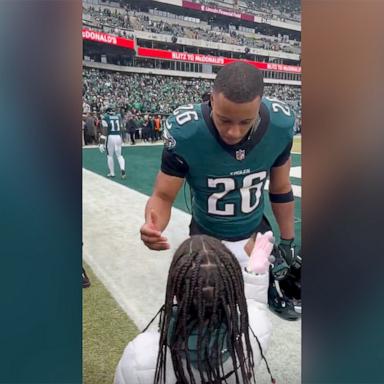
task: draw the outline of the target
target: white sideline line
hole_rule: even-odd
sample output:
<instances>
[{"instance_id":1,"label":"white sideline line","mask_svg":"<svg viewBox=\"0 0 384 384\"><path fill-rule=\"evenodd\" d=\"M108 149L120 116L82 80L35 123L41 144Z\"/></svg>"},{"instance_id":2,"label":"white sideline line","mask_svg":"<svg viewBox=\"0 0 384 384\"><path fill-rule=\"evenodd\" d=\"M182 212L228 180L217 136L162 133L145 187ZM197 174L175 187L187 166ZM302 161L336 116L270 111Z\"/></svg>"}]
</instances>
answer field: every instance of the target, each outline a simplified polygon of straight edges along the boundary
<instances>
[{"instance_id":1,"label":"white sideline line","mask_svg":"<svg viewBox=\"0 0 384 384\"><path fill-rule=\"evenodd\" d=\"M302 167L300 166L294 166L296 167L291 167L290 172L290 177L301 178L302 176Z\"/></svg>"},{"instance_id":2,"label":"white sideline line","mask_svg":"<svg viewBox=\"0 0 384 384\"><path fill-rule=\"evenodd\" d=\"M161 252L151 251L142 244L139 234L139 229L143 222L144 209L148 196L87 170L83 169L83 224L84 258L118 303L140 329L145 326L147 322L160 307L164 298L166 278L171 256L177 247L188 235L189 215L178 209L172 207L172 219L168 228L164 233L168 238L172 248Z\"/></svg>"}]
</instances>

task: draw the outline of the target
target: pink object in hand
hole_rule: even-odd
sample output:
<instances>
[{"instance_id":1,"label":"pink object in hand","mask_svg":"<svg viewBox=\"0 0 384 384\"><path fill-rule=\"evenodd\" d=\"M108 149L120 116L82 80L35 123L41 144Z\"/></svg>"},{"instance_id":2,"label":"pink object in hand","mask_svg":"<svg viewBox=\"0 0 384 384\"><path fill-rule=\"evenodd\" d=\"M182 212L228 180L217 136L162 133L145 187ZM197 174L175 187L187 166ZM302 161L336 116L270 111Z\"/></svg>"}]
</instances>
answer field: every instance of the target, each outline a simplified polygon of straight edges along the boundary
<instances>
[{"instance_id":1,"label":"pink object in hand","mask_svg":"<svg viewBox=\"0 0 384 384\"><path fill-rule=\"evenodd\" d=\"M258 274L262 274L267 272L270 264L270 258L274 243L274 239L272 231L269 231L263 234L257 232L257 234L254 246L249 259L247 269L249 272L253 272Z\"/></svg>"}]
</instances>

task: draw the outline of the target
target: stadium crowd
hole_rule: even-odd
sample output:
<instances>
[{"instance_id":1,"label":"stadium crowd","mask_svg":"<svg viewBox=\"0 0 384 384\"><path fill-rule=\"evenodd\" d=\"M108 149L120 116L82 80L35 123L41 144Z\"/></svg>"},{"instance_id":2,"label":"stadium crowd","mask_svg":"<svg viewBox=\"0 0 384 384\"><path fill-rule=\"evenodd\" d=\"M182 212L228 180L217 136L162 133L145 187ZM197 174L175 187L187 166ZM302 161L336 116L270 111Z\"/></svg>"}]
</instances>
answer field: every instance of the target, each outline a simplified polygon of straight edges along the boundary
<instances>
[{"instance_id":1,"label":"stadium crowd","mask_svg":"<svg viewBox=\"0 0 384 384\"><path fill-rule=\"evenodd\" d=\"M239 10L245 12L267 17L271 19L286 21L292 20L300 24L301 18L301 5L300 0L289 0L291 1L283 0L232 0L232 3L216 0L194 0L194 2L219 8L223 8ZM130 5L127 1L125 4L121 3L126 9L130 9ZM107 5L111 3L111 1L105 0L103 2ZM112 1L115 5L117 2Z\"/></svg>"},{"instance_id":2,"label":"stadium crowd","mask_svg":"<svg viewBox=\"0 0 384 384\"><path fill-rule=\"evenodd\" d=\"M162 121L160 128L164 123L165 118L176 108L181 105L201 102L203 94L210 92L213 81L205 79L188 79L178 77L116 72L94 69L83 67L83 118L85 131L90 133L85 140L85 144L96 144L97 136L100 131L100 117L106 107L112 105L124 118L125 124L129 120L134 120L134 124L137 131L136 138L146 141L156 141L161 139L161 134L153 131L155 125L153 121L158 115ZM276 97L288 103L295 113L296 119L296 131L301 132L301 95L299 87L276 85L265 85L265 95ZM128 130L124 138L128 141Z\"/></svg>"},{"instance_id":3,"label":"stadium crowd","mask_svg":"<svg viewBox=\"0 0 384 384\"><path fill-rule=\"evenodd\" d=\"M289 53L300 54L301 43L296 41L292 41L285 39L281 36L267 36L259 34L254 34L254 38L247 36L240 31L230 30L228 25L223 24L217 25L209 25L205 28L197 26L193 27L180 26L175 19L173 23L170 18L168 22L163 20L157 21L152 20L149 16L140 13L136 13L130 18L136 18L138 21L136 25L142 30L149 31L153 33L166 34L181 37L185 37L193 39L237 45L276 51L281 51Z\"/></svg>"},{"instance_id":4,"label":"stadium crowd","mask_svg":"<svg viewBox=\"0 0 384 384\"><path fill-rule=\"evenodd\" d=\"M232 0L232 6L226 2L215 0L196 0L196 2L221 8L232 8L242 10L247 13L251 13L259 15L262 14L271 19L275 19L285 21L291 20L299 23L301 19L300 15L301 13L301 9L300 0L289 0L291 1L283 0Z\"/></svg>"},{"instance_id":5,"label":"stadium crowd","mask_svg":"<svg viewBox=\"0 0 384 384\"><path fill-rule=\"evenodd\" d=\"M115 72L84 68L83 73L83 80L86 91L85 90L84 101L90 105L92 111L95 110L98 112L108 105L112 103L118 108L126 111L135 109L141 112L146 112L168 114L172 112L177 106L195 102L199 102L203 93L209 91L211 86L211 81L200 79L186 79L167 76L157 76L144 74Z\"/></svg>"},{"instance_id":6,"label":"stadium crowd","mask_svg":"<svg viewBox=\"0 0 384 384\"><path fill-rule=\"evenodd\" d=\"M301 48L301 43L297 41L285 39L281 35L275 36L267 36L259 34L254 34L255 38L247 36L240 31L230 30L228 25L223 24L217 25L209 25L206 27L201 27L197 25L194 28L180 25L176 19L171 18L159 20L152 19L148 14L131 10L116 9L112 12L110 8L104 7L105 8L89 6L91 7L83 7L83 15L87 15L105 32L117 34L119 36L132 37L134 30L149 32L206 41L223 43L276 51L282 51L288 53L300 54Z\"/></svg>"},{"instance_id":7,"label":"stadium crowd","mask_svg":"<svg viewBox=\"0 0 384 384\"><path fill-rule=\"evenodd\" d=\"M133 26L130 22L130 18L127 12L122 9L119 12L116 7L113 11L108 7L97 7L91 6L85 7L83 4L83 23L91 21L91 25L101 29L106 32L114 33L119 36L127 37L132 38L134 34L128 31L133 31Z\"/></svg>"}]
</instances>

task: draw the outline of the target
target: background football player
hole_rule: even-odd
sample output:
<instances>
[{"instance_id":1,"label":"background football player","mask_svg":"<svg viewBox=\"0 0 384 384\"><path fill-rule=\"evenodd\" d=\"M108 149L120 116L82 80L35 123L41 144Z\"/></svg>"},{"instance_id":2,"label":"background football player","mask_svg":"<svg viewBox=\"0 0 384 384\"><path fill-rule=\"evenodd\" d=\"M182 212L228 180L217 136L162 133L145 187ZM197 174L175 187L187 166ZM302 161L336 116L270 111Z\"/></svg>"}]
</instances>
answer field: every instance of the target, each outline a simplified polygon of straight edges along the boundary
<instances>
[{"instance_id":1,"label":"background football player","mask_svg":"<svg viewBox=\"0 0 384 384\"><path fill-rule=\"evenodd\" d=\"M122 122L120 114L116 113L112 105L106 108L106 112L102 117L103 133L100 137L100 143L99 148L101 152L107 151L107 163L109 170L108 177L115 177L114 164L114 155L116 155L121 171L121 175L122 179L126 179L125 166L125 160L121 154L122 148Z\"/></svg>"}]
</instances>

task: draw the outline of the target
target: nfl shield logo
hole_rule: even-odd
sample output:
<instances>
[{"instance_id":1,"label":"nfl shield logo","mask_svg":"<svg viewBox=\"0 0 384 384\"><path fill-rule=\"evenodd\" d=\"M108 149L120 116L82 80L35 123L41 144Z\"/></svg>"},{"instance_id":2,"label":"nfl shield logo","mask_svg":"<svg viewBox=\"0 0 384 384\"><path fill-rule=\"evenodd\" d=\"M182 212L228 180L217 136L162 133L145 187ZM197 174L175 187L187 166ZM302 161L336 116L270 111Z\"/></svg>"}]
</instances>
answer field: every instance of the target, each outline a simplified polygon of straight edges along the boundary
<instances>
[{"instance_id":1,"label":"nfl shield logo","mask_svg":"<svg viewBox=\"0 0 384 384\"><path fill-rule=\"evenodd\" d=\"M245 159L245 150L237 150L236 153L236 158L237 160L241 160Z\"/></svg>"}]
</instances>

